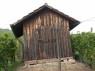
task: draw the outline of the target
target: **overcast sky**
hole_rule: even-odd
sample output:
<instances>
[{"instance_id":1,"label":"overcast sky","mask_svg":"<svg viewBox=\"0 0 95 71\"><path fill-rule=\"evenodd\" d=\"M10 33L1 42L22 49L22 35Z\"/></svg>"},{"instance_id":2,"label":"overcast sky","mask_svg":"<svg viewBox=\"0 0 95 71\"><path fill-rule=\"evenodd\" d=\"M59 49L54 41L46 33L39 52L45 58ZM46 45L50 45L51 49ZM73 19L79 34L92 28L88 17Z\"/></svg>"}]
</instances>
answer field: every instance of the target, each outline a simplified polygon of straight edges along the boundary
<instances>
[{"instance_id":1,"label":"overcast sky","mask_svg":"<svg viewBox=\"0 0 95 71\"><path fill-rule=\"evenodd\" d=\"M57 9L62 12L80 21L81 22L76 28L71 31L71 32L75 32L74 33L78 31L82 32L85 31L85 32L90 31L90 28L93 27L93 31L95 32L95 18L91 19L92 20L85 21L84 20L94 17L95 17L95 0L0 0L0 28L8 29L6 28L10 29L10 26L9 25L15 22L20 19L24 16L36 9L41 6L45 4L43 3L48 3L48 5L52 6L52 7ZM85 22L83 22L81 21L83 21Z\"/></svg>"}]
</instances>

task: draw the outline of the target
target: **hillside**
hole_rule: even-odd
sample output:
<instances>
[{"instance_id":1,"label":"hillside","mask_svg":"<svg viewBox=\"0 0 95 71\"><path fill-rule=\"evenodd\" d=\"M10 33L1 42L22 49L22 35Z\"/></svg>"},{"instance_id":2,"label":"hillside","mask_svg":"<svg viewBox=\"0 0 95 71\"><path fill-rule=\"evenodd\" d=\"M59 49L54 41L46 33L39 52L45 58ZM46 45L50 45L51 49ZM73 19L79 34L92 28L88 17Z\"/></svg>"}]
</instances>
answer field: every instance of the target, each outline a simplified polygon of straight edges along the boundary
<instances>
[{"instance_id":1,"label":"hillside","mask_svg":"<svg viewBox=\"0 0 95 71\"><path fill-rule=\"evenodd\" d=\"M8 29L4 29L0 28L0 34L5 33L12 33L12 31Z\"/></svg>"}]
</instances>

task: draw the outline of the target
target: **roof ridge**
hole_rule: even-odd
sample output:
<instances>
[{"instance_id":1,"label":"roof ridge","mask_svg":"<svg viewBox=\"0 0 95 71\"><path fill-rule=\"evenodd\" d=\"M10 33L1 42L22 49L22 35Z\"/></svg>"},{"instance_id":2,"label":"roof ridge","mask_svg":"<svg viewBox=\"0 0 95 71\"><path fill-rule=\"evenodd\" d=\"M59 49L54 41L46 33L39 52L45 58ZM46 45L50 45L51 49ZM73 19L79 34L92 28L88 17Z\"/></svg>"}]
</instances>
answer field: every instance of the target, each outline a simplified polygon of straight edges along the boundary
<instances>
[{"instance_id":1,"label":"roof ridge","mask_svg":"<svg viewBox=\"0 0 95 71\"><path fill-rule=\"evenodd\" d=\"M44 6L48 6L48 3L45 3Z\"/></svg>"}]
</instances>

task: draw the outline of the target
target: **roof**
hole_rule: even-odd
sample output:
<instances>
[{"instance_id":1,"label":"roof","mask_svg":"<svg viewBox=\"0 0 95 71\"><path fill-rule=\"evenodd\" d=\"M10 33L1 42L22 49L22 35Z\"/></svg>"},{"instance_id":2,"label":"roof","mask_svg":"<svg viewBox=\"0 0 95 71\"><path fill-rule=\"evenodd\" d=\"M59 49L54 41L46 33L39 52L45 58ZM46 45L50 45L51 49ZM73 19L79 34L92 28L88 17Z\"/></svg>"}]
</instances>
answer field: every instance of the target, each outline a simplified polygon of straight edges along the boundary
<instances>
[{"instance_id":1,"label":"roof","mask_svg":"<svg viewBox=\"0 0 95 71\"><path fill-rule=\"evenodd\" d=\"M56 9L55 9L52 7L46 4L44 4L44 5L40 7L32 12L25 16L21 19L14 23L10 25L13 32L16 38L18 38L23 35L23 24L31 18L35 16L36 14L40 12L44 9L48 9L55 12L60 15L69 20L70 22L70 30L71 30L79 24L80 22L77 20L61 12Z\"/></svg>"}]
</instances>

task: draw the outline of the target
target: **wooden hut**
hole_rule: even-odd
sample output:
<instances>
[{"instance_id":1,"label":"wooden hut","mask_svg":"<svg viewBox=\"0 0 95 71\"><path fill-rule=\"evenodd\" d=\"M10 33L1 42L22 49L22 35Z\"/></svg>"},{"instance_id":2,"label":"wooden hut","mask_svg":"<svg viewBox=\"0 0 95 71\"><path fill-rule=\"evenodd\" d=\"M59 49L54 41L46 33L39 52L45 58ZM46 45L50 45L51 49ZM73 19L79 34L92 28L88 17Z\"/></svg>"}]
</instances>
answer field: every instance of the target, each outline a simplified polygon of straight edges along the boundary
<instances>
[{"instance_id":1,"label":"wooden hut","mask_svg":"<svg viewBox=\"0 0 95 71\"><path fill-rule=\"evenodd\" d=\"M46 4L42 6L30 13L26 16L19 20L13 24L11 24L11 27L14 34L16 38L18 38L23 35L24 37L24 49L23 47L24 51L24 60L27 61L38 60L47 59L51 59L56 58L56 60L58 56L57 53L57 43L58 43L60 51L60 57L63 58L68 57L72 57L72 51L70 37L70 30L71 30L79 24L79 21L78 21L73 18L72 18L65 14L52 7L47 5L48 4Z\"/></svg>"}]
</instances>

